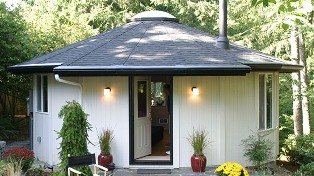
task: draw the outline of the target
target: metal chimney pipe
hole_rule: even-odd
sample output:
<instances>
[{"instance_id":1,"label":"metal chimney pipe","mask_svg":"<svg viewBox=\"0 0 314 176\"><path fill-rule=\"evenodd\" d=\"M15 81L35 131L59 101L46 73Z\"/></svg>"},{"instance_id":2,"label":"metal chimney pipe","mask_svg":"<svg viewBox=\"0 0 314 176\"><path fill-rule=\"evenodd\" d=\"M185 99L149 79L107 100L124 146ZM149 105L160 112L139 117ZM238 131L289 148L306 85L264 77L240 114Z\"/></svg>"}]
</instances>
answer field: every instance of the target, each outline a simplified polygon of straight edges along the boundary
<instances>
[{"instance_id":1,"label":"metal chimney pipe","mask_svg":"<svg viewBox=\"0 0 314 176\"><path fill-rule=\"evenodd\" d=\"M219 36L216 41L216 47L224 49L229 49L229 41L227 37L227 0L219 0Z\"/></svg>"}]
</instances>

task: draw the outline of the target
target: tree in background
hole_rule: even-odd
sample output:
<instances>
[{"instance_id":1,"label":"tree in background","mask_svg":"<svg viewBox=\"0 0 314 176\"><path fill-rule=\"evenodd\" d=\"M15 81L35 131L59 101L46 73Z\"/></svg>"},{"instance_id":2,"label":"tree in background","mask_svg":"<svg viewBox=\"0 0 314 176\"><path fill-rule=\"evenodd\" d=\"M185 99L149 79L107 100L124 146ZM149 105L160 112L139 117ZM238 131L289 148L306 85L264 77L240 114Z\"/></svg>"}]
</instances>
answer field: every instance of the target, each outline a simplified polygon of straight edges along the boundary
<instances>
[{"instance_id":1,"label":"tree in background","mask_svg":"<svg viewBox=\"0 0 314 176\"><path fill-rule=\"evenodd\" d=\"M0 106L1 114L0 115L8 115L14 118L17 108L18 102L25 102L25 98L27 97L31 82L29 76L20 76L14 75L8 72L7 67L20 63L29 59L33 57L36 50L31 44L31 38L27 31L27 27L25 22L16 10L10 11L7 9L4 3L0 3L0 65L0 100L1 108Z\"/></svg>"},{"instance_id":2,"label":"tree in background","mask_svg":"<svg viewBox=\"0 0 314 176\"><path fill-rule=\"evenodd\" d=\"M308 61L313 61L313 51L310 50L313 46L313 34L309 34L309 32L314 30L313 21L313 8L314 0L301 0L297 1L291 0L280 0L278 1L272 1L272 9L270 17L274 19L272 22L272 26L280 25L285 31L283 37L290 38L288 50L288 56L295 64L299 64L305 67L299 72L292 73L292 79L290 84L292 85L293 101L293 109L294 131L296 135L306 134L310 134L310 114L311 110L309 106L309 101L314 101L309 98L309 84L307 76L309 74L309 70L314 70L307 65ZM258 1L254 0L251 4L256 5L263 2L264 7L268 5L268 1ZM271 27L270 29L276 29Z\"/></svg>"}]
</instances>

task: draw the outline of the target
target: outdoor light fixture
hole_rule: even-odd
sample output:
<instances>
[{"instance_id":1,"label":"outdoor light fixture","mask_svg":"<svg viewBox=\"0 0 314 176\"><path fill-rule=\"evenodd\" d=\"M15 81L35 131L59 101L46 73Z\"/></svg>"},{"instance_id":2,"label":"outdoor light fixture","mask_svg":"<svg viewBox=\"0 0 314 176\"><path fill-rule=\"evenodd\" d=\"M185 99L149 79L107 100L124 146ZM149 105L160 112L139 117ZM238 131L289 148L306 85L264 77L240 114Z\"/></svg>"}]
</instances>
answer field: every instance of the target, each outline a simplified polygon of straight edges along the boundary
<instances>
[{"instance_id":1,"label":"outdoor light fixture","mask_svg":"<svg viewBox=\"0 0 314 176\"><path fill-rule=\"evenodd\" d=\"M110 87L106 87L104 90L104 96L110 95L111 91L111 88Z\"/></svg>"},{"instance_id":2,"label":"outdoor light fixture","mask_svg":"<svg viewBox=\"0 0 314 176\"><path fill-rule=\"evenodd\" d=\"M195 95L199 95L199 89L196 87L192 87L191 91L192 89L192 94Z\"/></svg>"}]
</instances>

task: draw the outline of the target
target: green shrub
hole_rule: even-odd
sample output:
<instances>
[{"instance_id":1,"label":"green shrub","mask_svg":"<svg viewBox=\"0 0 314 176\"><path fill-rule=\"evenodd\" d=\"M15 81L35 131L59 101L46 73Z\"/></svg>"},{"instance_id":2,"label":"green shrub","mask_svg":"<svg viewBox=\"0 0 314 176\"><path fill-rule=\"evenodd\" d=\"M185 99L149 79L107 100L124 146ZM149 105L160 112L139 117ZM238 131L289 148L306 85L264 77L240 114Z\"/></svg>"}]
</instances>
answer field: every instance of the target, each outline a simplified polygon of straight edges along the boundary
<instances>
[{"instance_id":1,"label":"green shrub","mask_svg":"<svg viewBox=\"0 0 314 176\"><path fill-rule=\"evenodd\" d=\"M23 161L10 158L8 158L4 161L6 162L5 167L5 174L3 175L10 176L21 176L22 174L22 162Z\"/></svg>"},{"instance_id":2,"label":"green shrub","mask_svg":"<svg viewBox=\"0 0 314 176\"><path fill-rule=\"evenodd\" d=\"M64 172L60 171L55 171L57 172L53 172L48 175L50 176L66 176L66 174Z\"/></svg>"},{"instance_id":3,"label":"green shrub","mask_svg":"<svg viewBox=\"0 0 314 176\"><path fill-rule=\"evenodd\" d=\"M300 169L295 173L294 172L293 176L313 176L314 174L314 162L310 163L309 163L305 165L301 165Z\"/></svg>"},{"instance_id":4,"label":"green shrub","mask_svg":"<svg viewBox=\"0 0 314 176\"><path fill-rule=\"evenodd\" d=\"M284 114L279 117L279 125L280 123L279 130L279 148L281 149L285 148L285 140L290 136L288 135L294 134L293 128L293 120L292 116L289 116Z\"/></svg>"},{"instance_id":5,"label":"green shrub","mask_svg":"<svg viewBox=\"0 0 314 176\"><path fill-rule=\"evenodd\" d=\"M0 160L0 175L2 175L0 176L5 175L6 169L6 164L4 160Z\"/></svg>"},{"instance_id":6,"label":"green shrub","mask_svg":"<svg viewBox=\"0 0 314 176\"><path fill-rule=\"evenodd\" d=\"M26 175L27 176L44 176L44 168L40 166L36 167L31 167L31 168L27 170Z\"/></svg>"},{"instance_id":7,"label":"green shrub","mask_svg":"<svg viewBox=\"0 0 314 176\"><path fill-rule=\"evenodd\" d=\"M0 117L0 140L9 139L16 136L18 133L19 132L18 127L16 123L11 116L7 115L3 115L1 116Z\"/></svg>"},{"instance_id":8,"label":"green shrub","mask_svg":"<svg viewBox=\"0 0 314 176\"><path fill-rule=\"evenodd\" d=\"M18 148L11 148L4 151L3 155L3 159L9 161L7 162L16 161L21 162L23 172L26 172L31 166L32 165L35 158L34 156L34 152L33 151L26 148L16 147Z\"/></svg>"},{"instance_id":9,"label":"green shrub","mask_svg":"<svg viewBox=\"0 0 314 176\"><path fill-rule=\"evenodd\" d=\"M273 142L270 142L272 141L266 139L262 139L262 137L258 136L251 135L247 138L241 141L245 151L244 152L244 156L247 157L248 157L249 161L253 163L253 165L259 168L260 168L262 164L266 162L270 159L271 159L272 154L271 150L273 146Z\"/></svg>"},{"instance_id":10,"label":"green shrub","mask_svg":"<svg viewBox=\"0 0 314 176\"><path fill-rule=\"evenodd\" d=\"M88 122L87 117L88 116L82 109L81 105L77 101L73 101L68 103L64 105L59 113L59 117L63 119L63 124L59 133L58 131L59 138L61 138L59 157L61 161L60 166L63 171L67 167L68 161L68 156L80 156L88 154L87 142L88 140L88 131L92 129ZM77 169L88 175L93 175L88 167L82 167Z\"/></svg>"},{"instance_id":11,"label":"green shrub","mask_svg":"<svg viewBox=\"0 0 314 176\"><path fill-rule=\"evenodd\" d=\"M308 134L310 135L306 135L300 136L290 135L288 139L286 140L285 145L286 143L286 148L283 149L285 155L288 156L288 159L293 162L303 165L310 163L314 161L314 134Z\"/></svg>"}]
</instances>

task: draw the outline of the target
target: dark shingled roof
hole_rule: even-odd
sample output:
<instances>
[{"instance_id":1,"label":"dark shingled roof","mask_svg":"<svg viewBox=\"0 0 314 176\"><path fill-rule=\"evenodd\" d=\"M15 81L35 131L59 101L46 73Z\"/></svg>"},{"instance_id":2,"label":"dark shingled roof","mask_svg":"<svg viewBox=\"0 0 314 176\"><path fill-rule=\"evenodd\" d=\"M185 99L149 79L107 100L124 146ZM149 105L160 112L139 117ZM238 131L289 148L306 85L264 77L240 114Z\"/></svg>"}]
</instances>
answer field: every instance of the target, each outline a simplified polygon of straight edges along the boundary
<instances>
[{"instance_id":1,"label":"dark shingled roof","mask_svg":"<svg viewBox=\"0 0 314 176\"><path fill-rule=\"evenodd\" d=\"M92 37L23 63L10 67L9 70L15 73L45 73L49 72L59 74L64 76L85 75L128 75L151 74L188 75L244 75L252 71L270 71L291 72L303 68L299 65L294 65L271 56L257 51L233 44L232 43L229 50L221 49L215 47L215 42L216 38L208 34L182 24L176 22L176 19L168 16L164 17L142 17L138 14L135 18L131 18L129 23L109 31Z\"/></svg>"}]
</instances>

